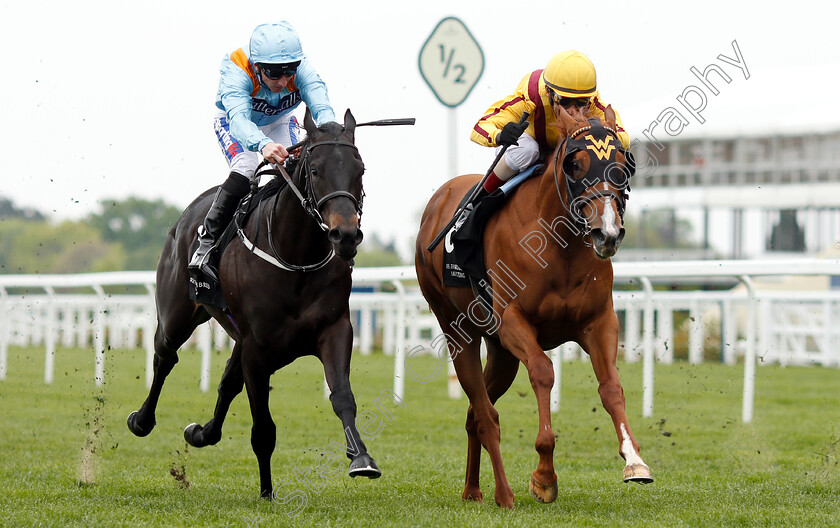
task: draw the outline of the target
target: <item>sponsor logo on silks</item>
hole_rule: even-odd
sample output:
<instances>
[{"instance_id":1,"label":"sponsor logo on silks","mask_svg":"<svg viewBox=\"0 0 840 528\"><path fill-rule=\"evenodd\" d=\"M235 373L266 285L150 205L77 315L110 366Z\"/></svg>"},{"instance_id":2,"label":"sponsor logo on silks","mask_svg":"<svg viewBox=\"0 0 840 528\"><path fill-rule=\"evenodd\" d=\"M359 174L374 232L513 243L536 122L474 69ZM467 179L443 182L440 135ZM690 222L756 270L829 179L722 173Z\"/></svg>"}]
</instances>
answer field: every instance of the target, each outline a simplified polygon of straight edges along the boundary
<instances>
[{"instance_id":1,"label":"sponsor logo on silks","mask_svg":"<svg viewBox=\"0 0 840 528\"><path fill-rule=\"evenodd\" d=\"M585 147L590 150L591 150L595 153L599 160L609 159L613 150L615 149L615 145L610 143L610 138L605 138L602 140L596 140L592 135L588 135L583 138L589 140L592 144Z\"/></svg>"},{"instance_id":2,"label":"sponsor logo on silks","mask_svg":"<svg viewBox=\"0 0 840 528\"><path fill-rule=\"evenodd\" d=\"M215 120L214 127L217 137L226 157L230 161L238 154L244 152L243 147L233 137L230 132L227 117L222 117Z\"/></svg>"},{"instance_id":3,"label":"sponsor logo on silks","mask_svg":"<svg viewBox=\"0 0 840 528\"><path fill-rule=\"evenodd\" d=\"M297 105L302 99L299 91L295 91L281 98L278 105L271 105L266 100L254 98L252 100L252 110L258 112L265 114L267 116L272 116L277 115Z\"/></svg>"},{"instance_id":4,"label":"sponsor logo on silks","mask_svg":"<svg viewBox=\"0 0 840 528\"><path fill-rule=\"evenodd\" d=\"M296 117L297 116L292 116L289 122L289 127L290 143L293 145L297 143L299 137L298 133L300 129L300 125Z\"/></svg>"}]
</instances>

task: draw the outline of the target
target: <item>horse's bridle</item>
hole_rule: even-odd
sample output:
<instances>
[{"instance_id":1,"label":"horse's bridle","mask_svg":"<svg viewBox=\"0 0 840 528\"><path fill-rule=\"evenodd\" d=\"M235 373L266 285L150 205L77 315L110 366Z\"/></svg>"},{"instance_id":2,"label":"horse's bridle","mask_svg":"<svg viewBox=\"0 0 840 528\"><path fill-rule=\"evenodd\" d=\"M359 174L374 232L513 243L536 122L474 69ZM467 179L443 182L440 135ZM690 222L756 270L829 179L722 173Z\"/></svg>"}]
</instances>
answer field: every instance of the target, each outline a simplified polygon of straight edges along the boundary
<instances>
[{"instance_id":1,"label":"horse's bridle","mask_svg":"<svg viewBox=\"0 0 840 528\"><path fill-rule=\"evenodd\" d=\"M299 171L303 173L305 198L286 171L281 169L277 172L283 176L289 186L299 199L303 208L316 222L323 231L327 232L329 228L324 222L320 212L322 205L333 198L342 197L348 198L352 201L361 222L364 193L357 199L351 192L341 190L331 192L318 199L315 195L312 180L312 170L310 162L311 151L320 146L329 145L343 146L352 148L358 152L357 146L353 142L339 139L308 143L301 158ZM269 174L274 171L264 171Z\"/></svg>"},{"instance_id":2,"label":"horse's bridle","mask_svg":"<svg viewBox=\"0 0 840 528\"><path fill-rule=\"evenodd\" d=\"M635 171L632 154L623 148L615 130L601 124L597 119L589 119L590 124L573 132L563 139L555 153L554 174L555 184L563 206L574 223L583 230L583 237L591 233L591 227L587 219L582 213L582 207L598 199L615 200L618 206L619 215L623 221L629 189L629 180ZM586 174L578 180L572 176L573 155L579 151L586 151L590 157L590 164ZM563 172L566 191L566 203L561 198L557 170L558 164ZM586 194L586 190L598 184L609 182L619 187L620 192L610 189L599 189ZM616 160L617 151L625 155L626 165L619 164ZM591 132L583 139L576 139L585 132ZM563 151L563 160L559 158Z\"/></svg>"},{"instance_id":3,"label":"horse's bridle","mask_svg":"<svg viewBox=\"0 0 840 528\"><path fill-rule=\"evenodd\" d=\"M301 169L304 173L305 186L307 194L307 198L303 199L300 193L289 179L287 181L299 197L304 208L316 221L323 231L327 231L330 229L324 223L320 213L320 209L325 202L338 197L345 197L350 199L353 203L359 218L359 224L361 224L364 194L357 199L352 193L343 190L335 191L329 193L319 199L315 195L312 183L312 170L310 162L311 153L316 147L327 145L346 146L358 151L357 146L352 142L340 139L310 143L306 148L301 158Z\"/></svg>"},{"instance_id":4,"label":"horse's bridle","mask_svg":"<svg viewBox=\"0 0 840 528\"><path fill-rule=\"evenodd\" d=\"M289 187L297 197L306 213L314 219L323 232L328 232L329 228L325 223L320 212L321 205L334 198L341 197L349 198L353 203L359 218L359 226L361 221L364 193L357 199L353 194L347 191L334 191L318 199L315 195L312 180L312 168L310 162L311 153L317 146L330 145L350 147L358 152L357 146L352 142L340 139L315 142L307 142L296 173L302 173L304 184L305 197L301 192L287 172L280 166L276 169L267 169L260 172L261 168L270 163L264 160L257 168L257 174L279 175L283 177ZM277 192L274 198L274 205L270 208L266 218L269 246L274 256L268 254L261 250L245 236L243 229L238 226L238 233L246 247L256 255L276 266L287 271L299 271L306 272L318 270L325 266L336 255L332 247L326 257L318 263L306 265L299 265L291 264L283 260L274 246L271 228L273 221L273 213L281 193Z\"/></svg>"}]
</instances>

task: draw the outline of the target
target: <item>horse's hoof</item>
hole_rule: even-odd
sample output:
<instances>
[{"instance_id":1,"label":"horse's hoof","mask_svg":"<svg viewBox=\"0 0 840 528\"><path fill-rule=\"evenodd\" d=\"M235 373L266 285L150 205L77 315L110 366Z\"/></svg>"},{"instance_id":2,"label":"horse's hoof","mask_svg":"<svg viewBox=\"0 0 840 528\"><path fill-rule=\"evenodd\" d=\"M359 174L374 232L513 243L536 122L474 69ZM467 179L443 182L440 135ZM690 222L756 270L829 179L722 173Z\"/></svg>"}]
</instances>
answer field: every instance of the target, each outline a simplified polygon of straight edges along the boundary
<instances>
[{"instance_id":1,"label":"horse's hoof","mask_svg":"<svg viewBox=\"0 0 840 528\"><path fill-rule=\"evenodd\" d=\"M536 501L543 503L550 503L555 501L558 495L558 486L555 478L554 482L545 484L537 481L532 474L529 485L529 492Z\"/></svg>"},{"instance_id":2,"label":"horse's hoof","mask_svg":"<svg viewBox=\"0 0 840 528\"><path fill-rule=\"evenodd\" d=\"M198 439L198 435L200 435L203 429L201 425L197 423L190 423L184 430L184 437L186 442L190 445L194 447L204 447L205 444Z\"/></svg>"},{"instance_id":3,"label":"horse's hoof","mask_svg":"<svg viewBox=\"0 0 840 528\"><path fill-rule=\"evenodd\" d=\"M652 483L653 479L651 472L648 466L644 464L636 463L638 464L629 464L625 466L623 474L623 482L635 482L643 484Z\"/></svg>"},{"instance_id":4,"label":"horse's hoof","mask_svg":"<svg viewBox=\"0 0 840 528\"><path fill-rule=\"evenodd\" d=\"M350 477L364 476L373 479L379 478L382 473L371 456L365 453L354 459L350 464L348 473Z\"/></svg>"},{"instance_id":5,"label":"horse's hoof","mask_svg":"<svg viewBox=\"0 0 840 528\"><path fill-rule=\"evenodd\" d=\"M140 437L144 437L151 433L156 424L154 421L153 421L151 426L147 429L140 426L137 422L137 418L138 411L132 411L127 418L127 425L130 431L136 436Z\"/></svg>"},{"instance_id":6,"label":"horse's hoof","mask_svg":"<svg viewBox=\"0 0 840 528\"><path fill-rule=\"evenodd\" d=\"M515 506L514 501L514 497L512 491L504 494L501 494L497 491L494 497L496 503L498 507L509 509L513 509Z\"/></svg>"},{"instance_id":7,"label":"horse's hoof","mask_svg":"<svg viewBox=\"0 0 840 528\"><path fill-rule=\"evenodd\" d=\"M483 503L483 495L480 489L467 490L465 489L462 495L462 500L466 501L470 501L479 503Z\"/></svg>"}]
</instances>

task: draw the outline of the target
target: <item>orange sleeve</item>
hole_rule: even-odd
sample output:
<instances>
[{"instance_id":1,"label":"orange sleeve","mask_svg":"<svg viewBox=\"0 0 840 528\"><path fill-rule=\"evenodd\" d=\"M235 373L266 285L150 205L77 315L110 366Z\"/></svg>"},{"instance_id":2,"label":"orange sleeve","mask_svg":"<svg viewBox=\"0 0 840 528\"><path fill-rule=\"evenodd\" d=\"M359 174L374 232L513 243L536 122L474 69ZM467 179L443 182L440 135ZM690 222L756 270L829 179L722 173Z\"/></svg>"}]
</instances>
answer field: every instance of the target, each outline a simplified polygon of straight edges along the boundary
<instances>
[{"instance_id":1,"label":"orange sleeve","mask_svg":"<svg viewBox=\"0 0 840 528\"><path fill-rule=\"evenodd\" d=\"M243 50L240 48L230 54L230 60L245 72L251 78L253 89L251 95L252 98L260 91L260 83L256 73L251 65L249 60Z\"/></svg>"}]
</instances>

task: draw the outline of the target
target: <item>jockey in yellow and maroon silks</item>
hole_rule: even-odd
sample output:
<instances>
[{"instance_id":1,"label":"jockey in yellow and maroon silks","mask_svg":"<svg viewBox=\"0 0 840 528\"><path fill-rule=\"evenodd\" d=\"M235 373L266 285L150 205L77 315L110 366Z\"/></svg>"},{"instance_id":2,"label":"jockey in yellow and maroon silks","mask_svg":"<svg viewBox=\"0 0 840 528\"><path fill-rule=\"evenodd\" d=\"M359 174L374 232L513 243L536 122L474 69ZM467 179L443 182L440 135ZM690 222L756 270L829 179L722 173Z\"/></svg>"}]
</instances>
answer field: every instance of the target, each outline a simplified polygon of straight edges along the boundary
<instances>
[{"instance_id":1,"label":"jockey in yellow and maroon silks","mask_svg":"<svg viewBox=\"0 0 840 528\"><path fill-rule=\"evenodd\" d=\"M522 79L514 93L492 105L475 125L471 133L471 140L483 146L494 147L509 146L485 182L481 196L492 192L517 173L529 167L544 154L554 151L560 140L552 105L561 105L573 118L603 117L607 104L602 101L597 88L595 68L587 56L577 51L571 50L559 53L550 60L545 69L531 72ZM617 133L624 149L629 146L629 136L623 128L619 117L616 112ZM518 125L519 120L526 110L530 115L525 123Z\"/></svg>"}]
</instances>

